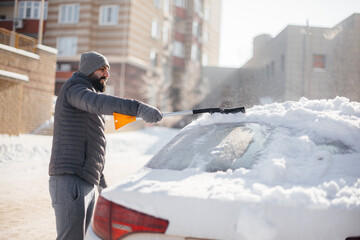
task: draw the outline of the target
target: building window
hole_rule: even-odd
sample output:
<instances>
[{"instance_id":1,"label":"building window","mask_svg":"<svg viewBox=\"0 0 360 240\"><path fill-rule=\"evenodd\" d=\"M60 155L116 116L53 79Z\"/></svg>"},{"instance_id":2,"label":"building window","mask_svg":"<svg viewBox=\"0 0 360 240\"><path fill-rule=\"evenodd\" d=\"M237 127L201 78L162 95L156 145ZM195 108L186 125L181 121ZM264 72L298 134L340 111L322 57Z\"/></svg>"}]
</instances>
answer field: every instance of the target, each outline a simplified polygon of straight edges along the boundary
<instances>
[{"instance_id":1,"label":"building window","mask_svg":"<svg viewBox=\"0 0 360 240\"><path fill-rule=\"evenodd\" d=\"M202 7L203 9L202 5L202 2L199 0L194 0L194 9L197 14L200 15L202 14Z\"/></svg>"},{"instance_id":2,"label":"building window","mask_svg":"<svg viewBox=\"0 0 360 240\"><path fill-rule=\"evenodd\" d=\"M170 0L164 0L164 3L163 8L164 14L165 16L169 16L170 14Z\"/></svg>"},{"instance_id":3,"label":"building window","mask_svg":"<svg viewBox=\"0 0 360 240\"><path fill-rule=\"evenodd\" d=\"M150 53L150 57L151 65L152 67L156 67L158 64L158 55L156 51L157 50L151 50Z\"/></svg>"},{"instance_id":4,"label":"building window","mask_svg":"<svg viewBox=\"0 0 360 240\"><path fill-rule=\"evenodd\" d=\"M115 5L109 5L105 6L101 6L100 8L99 21L99 25L114 25L118 24L119 12L119 6Z\"/></svg>"},{"instance_id":5,"label":"building window","mask_svg":"<svg viewBox=\"0 0 360 240\"><path fill-rule=\"evenodd\" d=\"M208 64L208 55L205 53L203 53L202 58L202 64L203 66L207 66Z\"/></svg>"},{"instance_id":6,"label":"building window","mask_svg":"<svg viewBox=\"0 0 360 240\"><path fill-rule=\"evenodd\" d=\"M284 72L285 70L285 56L283 53L281 56L281 71Z\"/></svg>"},{"instance_id":7,"label":"building window","mask_svg":"<svg viewBox=\"0 0 360 240\"><path fill-rule=\"evenodd\" d=\"M18 13L18 17L24 19L40 19L41 3L42 2L36 1L20 1L19 4ZM45 2L44 5L44 19L47 19L47 16L48 2Z\"/></svg>"},{"instance_id":8,"label":"building window","mask_svg":"<svg viewBox=\"0 0 360 240\"><path fill-rule=\"evenodd\" d=\"M59 64L57 70L58 71L64 72L68 72L71 71L71 66L72 68L71 64Z\"/></svg>"},{"instance_id":9,"label":"building window","mask_svg":"<svg viewBox=\"0 0 360 240\"><path fill-rule=\"evenodd\" d=\"M156 8L161 9L161 7L162 1L160 0L153 0L153 3Z\"/></svg>"},{"instance_id":10,"label":"building window","mask_svg":"<svg viewBox=\"0 0 360 240\"><path fill-rule=\"evenodd\" d=\"M199 24L197 21L193 21L192 28L192 33L194 36L198 36L198 32Z\"/></svg>"},{"instance_id":11,"label":"building window","mask_svg":"<svg viewBox=\"0 0 360 240\"><path fill-rule=\"evenodd\" d=\"M151 36L155 39L159 39L160 33L160 24L157 20L153 20L152 22L151 31Z\"/></svg>"},{"instance_id":12,"label":"building window","mask_svg":"<svg viewBox=\"0 0 360 240\"><path fill-rule=\"evenodd\" d=\"M321 69L325 69L326 65L325 64L325 59L326 61L325 55L314 55L313 58L313 68Z\"/></svg>"},{"instance_id":13,"label":"building window","mask_svg":"<svg viewBox=\"0 0 360 240\"><path fill-rule=\"evenodd\" d=\"M59 6L59 15L58 22L63 24L67 24L78 23L79 21L79 4L64 4Z\"/></svg>"},{"instance_id":14,"label":"building window","mask_svg":"<svg viewBox=\"0 0 360 240\"><path fill-rule=\"evenodd\" d=\"M175 6L183 8L186 8L186 0L175 0Z\"/></svg>"},{"instance_id":15,"label":"building window","mask_svg":"<svg viewBox=\"0 0 360 240\"><path fill-rule=\"evenodd\" d=\"M274 77L275 75L275 62L273 61L271 61L271 66L270 64L271 68L270 71L271 69L271 76Z\"/></svg>"},{"instance_id":16,"label":"building window","mask_svg":"<svg viewBox=\"0 0 360 240\"><path fill-rule=\"evenodd\" d=\"M169 27L164 25L163 28L162 40L164 44L168 43L169 41Z\"/></svg>"},{"instance_id":17,"label":"building window","mask_svg":"<svg viewBox=\"0 0 360 240\"><path fill-rule=\"evenodd\" d=\"M77 37L61 37L57 38L57 43L58 55L61 56L75 56L77 53L77 44L78 40Z\"/></svg>"},{"instance_id":18,"label":"building window","mask_svg":"<svg viewBox=\"0 0 360 240\"><path fill-rule=\"evenodd\" d=\"M210 21L211 13L209 8L205 8L204 13L204 19L209 22Z\"/></svg>"},{"instance_id":19,"label":"building window","mask_svg":"<svg viewBox=\"0 0 360 240\"><path fill-rule=\"evenodd\" d=\"M173 53L175 57L177 57L184 58L185 54L184 53L184 44L182 42L176 41L174 43L174 51Z\"/></svg>"},{"instance_id":20,"label":"building window","mask_svg":"<svg viewBox=\"0 0 360 240\"><path fill-rule=\"evenodd\" d=\"M204 31L203 34L203 41L204 43L208 43L209 41L209 32L208 31Z\"/></svg>"},{"instance_id":21,"label":"building window","mask_svg":"<svg viewBox=\"0 0 360 240\"><path fill-rule=\"evenodd\" d=\"M195 45L193 44L191 48L191 60L195 61L199 60L200 56L199 48Z\"/></svg>"}]
</instances>

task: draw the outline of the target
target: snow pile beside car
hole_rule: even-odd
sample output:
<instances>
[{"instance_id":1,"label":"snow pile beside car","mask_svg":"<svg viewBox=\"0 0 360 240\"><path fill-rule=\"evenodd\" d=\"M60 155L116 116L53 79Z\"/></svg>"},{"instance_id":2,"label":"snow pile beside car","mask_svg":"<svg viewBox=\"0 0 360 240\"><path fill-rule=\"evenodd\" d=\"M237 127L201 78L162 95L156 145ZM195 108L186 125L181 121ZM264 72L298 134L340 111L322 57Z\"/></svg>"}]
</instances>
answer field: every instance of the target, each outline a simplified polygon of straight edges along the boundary
<instances>
[{"instance_id":1,"label":"snow pile beside car","mask_svg":"<svg viewBox=\"0 0 360 240\"><path fill-rule=\"evenodd\" d=\"M332 100L310 100L303 98L296 102L276 103L247 109L246 113L223 115L219 114L205 115L188 126L184 130L224 122L260 123L276 129L261 151L262 157L252 167L216 172L207 172L201 167L188 168L181 171L145 168L120 185L111 187L117 191L104 191L104 196L108 199L146 213L160 217L168 217L172 209L162 208L160 212L158 206L170 205L159 196L164 195L172 196L182 207L198 203L197 199L207 199L208 215L203 217L202 212L193 211L189 217L179 209L178 213L181 217L184 228L192 221L204 221L212 216L219 218L216 229L204 229L211 237L216 236L218 229L231 229L235 226L226 226L225 218L235 217L237 223L235 227L240 236L246 239L274 239L279 237L285 239L296 239L296 236L304 236L310 239L321 239L325 231L337 239L343 239L347 236L360 235L360 154L360 104L338 97ZM137 204L139 194L148 197L146 206ZM181 235L181 224L175 224L178 229L171 229L171 223L169 229L172 233ZM228 204L228 208L217 208L213 200L220 200L224 205ZM144 194L152 192L156 195L148 196ZM203 159L195 159L194 161L203 161ZM201 201L202 209L205 201ZM304 232L305 228L311 232ZM120 196L115 192L121 192ZM341 225L340 230L337 223Z\"/></svg>"}]
</instances>

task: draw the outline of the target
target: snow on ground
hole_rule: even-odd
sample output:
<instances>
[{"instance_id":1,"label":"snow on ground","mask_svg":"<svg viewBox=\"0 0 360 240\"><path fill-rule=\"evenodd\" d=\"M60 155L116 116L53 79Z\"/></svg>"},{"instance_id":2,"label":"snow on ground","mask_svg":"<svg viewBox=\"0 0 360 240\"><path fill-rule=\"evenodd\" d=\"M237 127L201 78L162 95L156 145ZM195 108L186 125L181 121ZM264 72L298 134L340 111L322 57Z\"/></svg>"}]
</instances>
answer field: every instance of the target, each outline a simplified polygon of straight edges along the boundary
<instances>
[{"instance_id":1,"label":"snow on ground","mask_svg":"<svg viewBox=\"0 0 360 240\"><path fill-rule=\"evenodd\" d=\"M51 150L52 140L52 136L25 135L15 136L0 135L0 187L1 191L0 198L0 240L17 239L55 239L56 235L55 222L55 218L50 199L48 188L48 166ZM110 185L122 180L138 170L150 159L153 154L157 151L179 131L177 130L158 127L151 127L132 132L120 132L107 135L108 144L107 151L107 162L104 170L107 181Z\"/></svg>"},{"instance_id":2,"label":"snow on ground","mask_svg":"<svg viewBox=\"0 0 360 240\"><path fill-rule=\"evenodd\" d=\"M315 209L334 207L351 211L353 217L348 221L354 221L360 227L360 103L350 102L347 98L337 98L330 100L317 100L311 101L303 98L296 102L275 103L248 109L246 114L227 115L225 119L221 114L204 115L198 120L190 124L189 128L198 125L205 125L221 121L237 121L266 123L272 126L282 126L297 130L295 138L285 130L276 132L274 144L265 148L266 158L254 165L253 169L240 169L235 171L221 172L213 174L197 169L178 172L170 171L166 174L162 170L162 181L138 187L138 191L155 191L162 194L172 194L174 179L183 180L183 195L211 199L221 198L225 200L234 197L234 193L250 202L264 201L271 204L292 206L293 216L301 216L301 212L296 210L296 207L305 206ZM48 191L48 164L50 156L52 136L27 135L13 136L0 135L0 239L55 239L55 221ZM108 134L107 161L104 172L110 186L119 181L124 182L127 177L136 172L169 140L176 134L179 130L157 127L151 127L136 131ZM264 213L259 209L250 208L242 210L242 215L238 217L238 226L248 226L241 229L243 235L253 239L270 239L276 232L267 222L260 220ZM316 143L326 140L336 144L341 140L345 145L346 154L331 153L317 147ZM195 181L203 182L203 188L190 186ZM213 191L208 187L218 182L219 186ZM233 188L232 180L237 181L238 189ZM326 221L318 224L326 230ZM147 173L141 170L137 176ZM222 178L228 182L225 186ZM280 214L284 218L287 214ZM274 208L267 211L278 210ZM311 151L301 151L306 149Z\"/></svg>"}]
</instances>

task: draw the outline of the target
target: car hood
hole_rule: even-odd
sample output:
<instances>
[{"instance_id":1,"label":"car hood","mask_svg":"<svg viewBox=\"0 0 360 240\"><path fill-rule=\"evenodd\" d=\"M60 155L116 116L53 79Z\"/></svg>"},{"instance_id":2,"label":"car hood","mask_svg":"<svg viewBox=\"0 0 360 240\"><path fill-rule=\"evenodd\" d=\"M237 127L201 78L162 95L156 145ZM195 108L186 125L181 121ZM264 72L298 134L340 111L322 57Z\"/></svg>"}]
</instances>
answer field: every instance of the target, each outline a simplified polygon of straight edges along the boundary
<instances>
[{"instance_id":1,"label":"car hood","mask_svg":"<svg viewBox=\"0 0 360 240\"><path fill-rule=\"evenodd\" d=\"M275 185L269 186L257 183L257 179L248 178L245 180L240 177L247 170L243 169L233 172L218 172L214 173L202 172L195 169L190 169L179 171L144 168L127 180L117 185L110 187L102 192L103 197L113 202L144 213L169 220L170 223L166 233L172 235L213 239L344 239L349 236L360 235L360 231L357 224L360 220L360 211L356 204L352 207L343 208L338 204L329 200L326 194L309 186L291 186L283 187ZM302 227L298 227L300 222Z\"/></svg>"}]
</instances>

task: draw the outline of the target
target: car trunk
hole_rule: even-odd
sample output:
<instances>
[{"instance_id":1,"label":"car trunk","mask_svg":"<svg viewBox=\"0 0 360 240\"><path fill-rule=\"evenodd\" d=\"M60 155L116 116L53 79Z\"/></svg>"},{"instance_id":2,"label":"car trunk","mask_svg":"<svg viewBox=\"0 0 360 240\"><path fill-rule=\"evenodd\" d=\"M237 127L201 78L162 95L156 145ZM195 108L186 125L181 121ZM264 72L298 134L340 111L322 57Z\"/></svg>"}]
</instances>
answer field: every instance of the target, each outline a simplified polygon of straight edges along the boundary
<instances>
[{"instance_id":1,"label":"car trunk","mask_svg":"<svg viewBox=\"0 0 360 240\"><path fill-rule=\"evenodd\" d=\"M252 198L245 199L240 196L232 201L227 198L222 199L220 195L206 198L193 196L184 196L181 188L169 195L161 193L146 193L146 186L138 187L136 181L118 185L110 191L106 191L102 194L106 199L134 210L160 218L168 220L169 224L165 234L187 237L209 239L263 239L264 235L268 239L344 239L359 232L353 224L347 224L351 221L360 221L359 214L355 211L334 208L307 206L302 207L283 204L277 204L272 201L267 202L266 199ZM300 222L303 228L298 228ZM149 188L152 183L148 182Z\"/></svg>"}]
</instances>

